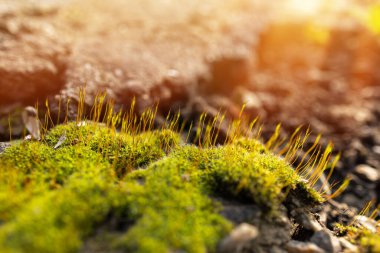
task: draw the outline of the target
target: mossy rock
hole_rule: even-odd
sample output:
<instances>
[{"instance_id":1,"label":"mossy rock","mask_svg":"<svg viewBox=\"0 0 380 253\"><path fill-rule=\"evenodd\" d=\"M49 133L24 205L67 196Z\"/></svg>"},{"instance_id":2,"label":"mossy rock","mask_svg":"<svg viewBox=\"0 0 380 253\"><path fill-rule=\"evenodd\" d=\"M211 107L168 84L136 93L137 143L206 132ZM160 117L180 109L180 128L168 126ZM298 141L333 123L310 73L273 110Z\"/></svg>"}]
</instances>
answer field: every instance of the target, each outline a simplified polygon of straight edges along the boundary
<instances>
[{"instance_id":1,"label":"mossy rock","mask_svg":"<svg viewBox=\"0 0 380 253\"><path fill-rule=\"evenodd\" d=\"M84 243L95 235L100 228L112 220L118 224L113 231L105 231L103 244L109 249L131 252L214 252L219 241L229 233L234 224L220 215L221 205L214 197L230 198L258 205L267 216L275 215L289 192L301 190L305 206L322 202L322 197L306 185L289 164L280 157L271 153L257 140L244 138L223 146L203 148L182 143L179 134L169 130L151 131L135 134L120 133L113 129L94 123L79 124L71 123L58 126L49 131L41 142L31 141L16 142L0 156L0 252L77 252L84 248Z\"/></svg>"}]
</instances>

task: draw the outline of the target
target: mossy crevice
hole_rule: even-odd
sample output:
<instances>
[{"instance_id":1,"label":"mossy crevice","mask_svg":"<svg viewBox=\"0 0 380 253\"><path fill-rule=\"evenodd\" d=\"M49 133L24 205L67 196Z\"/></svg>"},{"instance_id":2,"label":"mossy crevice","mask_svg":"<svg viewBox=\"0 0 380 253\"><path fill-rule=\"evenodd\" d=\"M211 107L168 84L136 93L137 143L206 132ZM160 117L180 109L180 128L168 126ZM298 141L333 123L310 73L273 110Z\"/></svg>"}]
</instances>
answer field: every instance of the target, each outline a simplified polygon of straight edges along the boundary
<instances>
[{"instance_id":1,"label":"mossy crevice","mask_svg":"<svg viewBox=\"0 0 380 253\"><path fill-rule=\"evenodd\" d=\"M231 197L242 201L254 203L261 207L264 212L274 214L286 197L286 193L297 189L302 186L305 205L319 203L322 199L316 192L303 183L302 179L284 159L271 153L258 140L243 138L222 146L202 148L181 143L179 134L169 130L151 131L134 134L121 133L113 129L94 123L89 122L80 124L72 123L58 126L49 131L42 142L28 141L15 143L0 156L0 252L76 252L83 246L83 242L112 215L116 219L130 221L128 227L111 237L107 243L113 248L133 252L168 252L180 250L188 252L213 252L219 240L230 231L233 225L219 214L221 207L211 196Z\"/></svg>"}]
</instances>

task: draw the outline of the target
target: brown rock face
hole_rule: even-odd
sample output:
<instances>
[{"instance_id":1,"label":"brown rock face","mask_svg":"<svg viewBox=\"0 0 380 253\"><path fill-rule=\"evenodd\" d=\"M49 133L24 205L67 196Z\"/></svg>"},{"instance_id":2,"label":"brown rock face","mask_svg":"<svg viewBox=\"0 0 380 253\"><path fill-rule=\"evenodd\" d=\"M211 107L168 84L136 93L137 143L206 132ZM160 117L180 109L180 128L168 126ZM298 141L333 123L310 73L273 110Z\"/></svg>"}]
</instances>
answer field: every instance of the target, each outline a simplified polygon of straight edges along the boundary
<instances>
[{"instance_id":1,"label":"brown rock face","mask_svg":"<svg viewBox=\"0 0 380 253\"><path fill-rule=\"evenodd\" d=\"M34 103L38 98L42 98L49 94L57 92L62 84L61 76L65 64L59 59L61 54L65 51L64 47L59 45L55 48L50 48L46 51L46 47L50 47L53 41L45 39L41 39L36 37L24 38L15 41L9 41L3 44L0 53L0 88L0 105L17 101Z\"/></svg>"},{"instance_id":2,"label":"brown rock face","mask_svg":"<svg viewBox=\"0 0 380 253\"><path fill-rule=\"evenodd\" d=\"M43 98L50 94L58 91L63 82L61 76L65 68L65 58L68 53L68 47L58 35L54 27L49 23L44 15L50 16L52 10L41 4L40 9L32 9L33 5L21 4L21 2L4 1L0 5L0 106L17 102L30 103L34 103L39 98Z\"/></svg>"},{"instance_id":3,"label":"brown rock face","mask_svg":"<svg viewBox=\"0 0 380 253\"><path fill-rule=\"evenodd\" d=\"M93 0L48 1L3 1L0 5L0 77L0 105L20 102L24 104L33 103L38 99L44 99L50 95L62 94L67 97L76 97L79 87L86 86L90 104L92 98L96 93L106 91L109 96L120 103L128 102L135 96L140 99L142 107L159 100L168 106L177 100L188 98L193 89L207 91L211 89L227 93L231 83L239 85L248 82L248 73L254 61L253 49L264 18L258 15L266 8L256 0L195 1L112 0L108 1Z\"/></svg>"}]
</instances>

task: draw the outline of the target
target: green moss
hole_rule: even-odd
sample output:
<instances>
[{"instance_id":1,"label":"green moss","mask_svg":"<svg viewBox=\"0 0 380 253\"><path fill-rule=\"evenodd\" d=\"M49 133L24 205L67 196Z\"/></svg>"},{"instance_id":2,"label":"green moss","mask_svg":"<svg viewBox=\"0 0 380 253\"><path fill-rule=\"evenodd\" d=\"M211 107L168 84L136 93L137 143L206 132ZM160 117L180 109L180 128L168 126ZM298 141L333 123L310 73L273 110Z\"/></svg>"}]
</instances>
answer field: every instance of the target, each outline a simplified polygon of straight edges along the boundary
<instances>
[{"instance_id":1,"label":"green moss","mask_svg":"<svg viewBox=\"0 0 380 253\"><path fill-rule=\"evenodd\" d=\"M72 145L88 143L88 141L92 138L94 134L105 133L111 133L112 130L106 127L102 124L91 122L83 122L80 124L76 124L75 122L71 122L67 124L62 124L55 127L48 132L44 137L45 142L50 146L53 147L57 144L62 136L65 136L65 140L60 147L67 146L72 146Z\"/></svg>"},{"instance_id":2,"label":"green moss","mask_svg":"<svg viewBox=\"0 0 380 253\"><path fill-rule=\"evenodd\" d=\"M334 227L334 231L336 231L339 236L343 236L351 234L351 235L358 234L359 230L357 227L351 226L345 226L341 224L337 223Z\"/></svg>"},{"instance_id":3,"label":"green moss","mask_svg":"<svg viewBox=\"0 0 380 253\"><path fill-rule=\"evenodd\" d=\"M259 141L255 139L245 138L240 138L236 140L232 143L243 148L247 150L247 151L259 153L265 154L263 153L269 153L269 152L265 146Z\"/></svg>"},{"instance_id":4,"label":"green moss","mask_svg":"<svg viewBox=\"0 0 380 253\"><path fill-rule=\"evenodd\" d=\"M181 144L178 134L168 130L152 131L132 135L118 132L95 123L89 123L78 127L74 122L66 125L60 125L49 131L42 142L20 142L15 144L0 156L0 252L77 252L102 224L109 222L110 217L123 225L123 230L102 243L114 248L129 252L214 252L218 241L230 231L232 224L219 215L221 206L209 197L215 195L234 198L258 204L263 210L272 211L277 209L286 196L286 192L295 190L301 186L307 204L313 204L320 201L320 196L305 185L289 164L279 157L270 153L259 141L248 139L239 139L233 143L224 146L205 148ZM60 140L65 139L58 148L56 145Z\"/></svg>"},{"instance_id":5,"label":"green moss","mask_svg":"<svg viewBox=\"0 0 380 253\"><path fill-rule=\"evenodd\" d=\"M309 187L306 181L302 180L297 182L296 189L294 192L297 198L303 203L308 203L312 205L316 205L317 204L322 203L326 200L314 189Z\"/></svg>"},{"instance_id":6,"label":"green moss","mask_svg":"<svg viewBox=\"0 0 380 253\"><path fill-rule=\"evenodd\" d=\"M67 146L55 151L50 147L38 142L23 142L12 146L5 151L1 156L0 169L1 170L0 179L1 190L0 197L0 221L12 216L17 209L27 205L29 200L33 197L49 190L57 189L63 186L73 173L80 171L82 173L91 173L95 170L102 170L106 171L110 164L102 158L103 157L85 146L71 147Z\"/></svg>"},{"instance_id":7,"label":"green moss","mask_svg":"<svg viewBox=\"0 0 380 253\"><path fill-rule=\"evenodd\" d=\"M357 226L354 221L354 223L353 224L346 226L341 224L337 224L335 225L335 229L337 232L339 236L344 236L350 241L355 244L356 244L361 248L361 252L380 252L380 229L377 229L377 231L371 231L362 226ZM379 220L378 223L379 225Z\"/></svg>"},{"instance_id":8,"label":"green moss","mask_svg":"<svg viewBox=\"0 0 380 253\"><path fill-rule=\"evenodd\" d=\"M158 162L167 167L174 167L181 171L197 177L198 182L208 194L219 195L236 198L246 201L252 201L268 209L275 210L285 197L282 193L288 188L294 190L300 181L299 177L289 165L279 157L268 153L263 153L261 148L257 149L247 149L234 145L227 145L222 147L217 147L205 149L199 149L193 146L184 147L173 152L168 158ZM309 197L315 202L319 202L319 199L314 201L314 195L310 194ZM188 163L189 161L191 165L184 165ZM309 192L315 194L311 190Z\"/></svg>"},{"instance_id":9,"label":"green moss","mask_svg":"<svg viewBox=\"0 0 380 253\"><path fill-rule=\"evenodd\" d=\"M57 150L54 150L50 147L39 142L23 142L18 145L14 145L7 149L1 157L3 163L8 166L14 167L20 174L32 179L42 180L59 184L63 184L66 179L73 173L76 171L86 169L90 171L95 167L106 169L109 165L102 156L85 146L67 146Z\"/></svg>"},{"instance_id":10,"label":"green moss","mask_svg":"<svg viewBox=\"0 0 380 253\"><path fill-rule=\"evenodd\" d=\"M35 198L24 208L18 212L15 218L1 227L0 232L0 240L2 247L1 252L12 249L11 252L73 252L77 251L81 244L81 240L93 230L96 223L102 221L113 205L114 190L111 186L104 183L105 181L99 178L93 177L86 179L79 177L71 180L69 184L64 188L56 191L50 191Z\"/></svg>"},{"instance_id":11,"label":"green moss","mask_svg":"<svg viewBox=\"0 0 380 253\"><path fill-rule=\"evenodd\" d=\"M151 162L159 159L166 155L171 149L179 144L180 140L179 135L171 131L167 130L147 132L136 135L122 134L118 133L114 130L105 127L101 125L89 122L84 125L79 126L74 123L70 123L66 125L60 125L51 130L46 136L46 141L49 146L54 147L58 142L61 136L67 136L62 145L84 145L89 147L94 151L103 155L114 167L119 176L123 176L126 171L130 171L136 168L145 166Z\"/></svg>"},{"instance_id":12,"label":"green moss","mask_svg":"<svg viewBox=\"0 0 380 253\"><path fill-rule=\"evenodd\" d=\"M213 202L204 195L190 182L185 181L181 175L172 168L169 170L164 166L155 166L148 175L144 185L134 185L135 189L128 187L133 193L129 195L129 216L138 217L135 224L120 239L117 246L125 249L129 252L153 252L170 252L181 250L188 252L214 252L217 241L224 237L232 226L216 212L218 209Z\"/></svg>"},{"instance_id":13,"label":"green moss","mask_svg":"<svg viewBox=\"0 0 380 253\"><path fill-rule=\"evenodd\" d=\"M360 237L360 245L368 249L369 252L380 252L380 234L368 233L369 232L365 233Z\"/></svg>"}]
</instances>

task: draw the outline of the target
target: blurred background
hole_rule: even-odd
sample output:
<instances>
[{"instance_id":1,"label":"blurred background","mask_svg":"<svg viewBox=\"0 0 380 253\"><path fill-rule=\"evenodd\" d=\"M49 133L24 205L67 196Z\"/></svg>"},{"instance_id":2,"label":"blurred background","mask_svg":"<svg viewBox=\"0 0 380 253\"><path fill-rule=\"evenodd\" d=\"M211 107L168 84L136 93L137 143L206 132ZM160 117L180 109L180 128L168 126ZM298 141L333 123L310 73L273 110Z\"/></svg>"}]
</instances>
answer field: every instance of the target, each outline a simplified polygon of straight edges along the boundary
<instances>
[{"instance_id":1,"label":"blurred background","mask_svg":"<svg viewBox=\"0 0 380 253\"><path fill-rule=\"evenodd\" d=\"M159 102L158 126L168 111L181 110L183 119L196 122L202 112L206 112L212 116L223 110L229 119L237 118L244 103L246 116L252 118L259 116L264 126L263 138L269 137L277 123L282 122L283 134L290 134L301 124L312 129L311 144L316 134L323 133L323 144L332 141L335 145L335 151L343 153L334 177L338 182L348 176L352 178L351 186L338 200L360 209L370 200L379 202L380 198L380 2L367 0L289 0L285 1L243 0L139 0L66 0L0 0L0 138L3 142L22 137L25 132L21 117L24 106L37 106L41 115L49 108L58 123L63 115L75 118L75 109L79 88L86 87L86 104L90 107L96 94L103 92L121 108L127 108L135 97L138 112ZM62 106L70 102L70 106Z\"/></svg>"}]
</instances>

